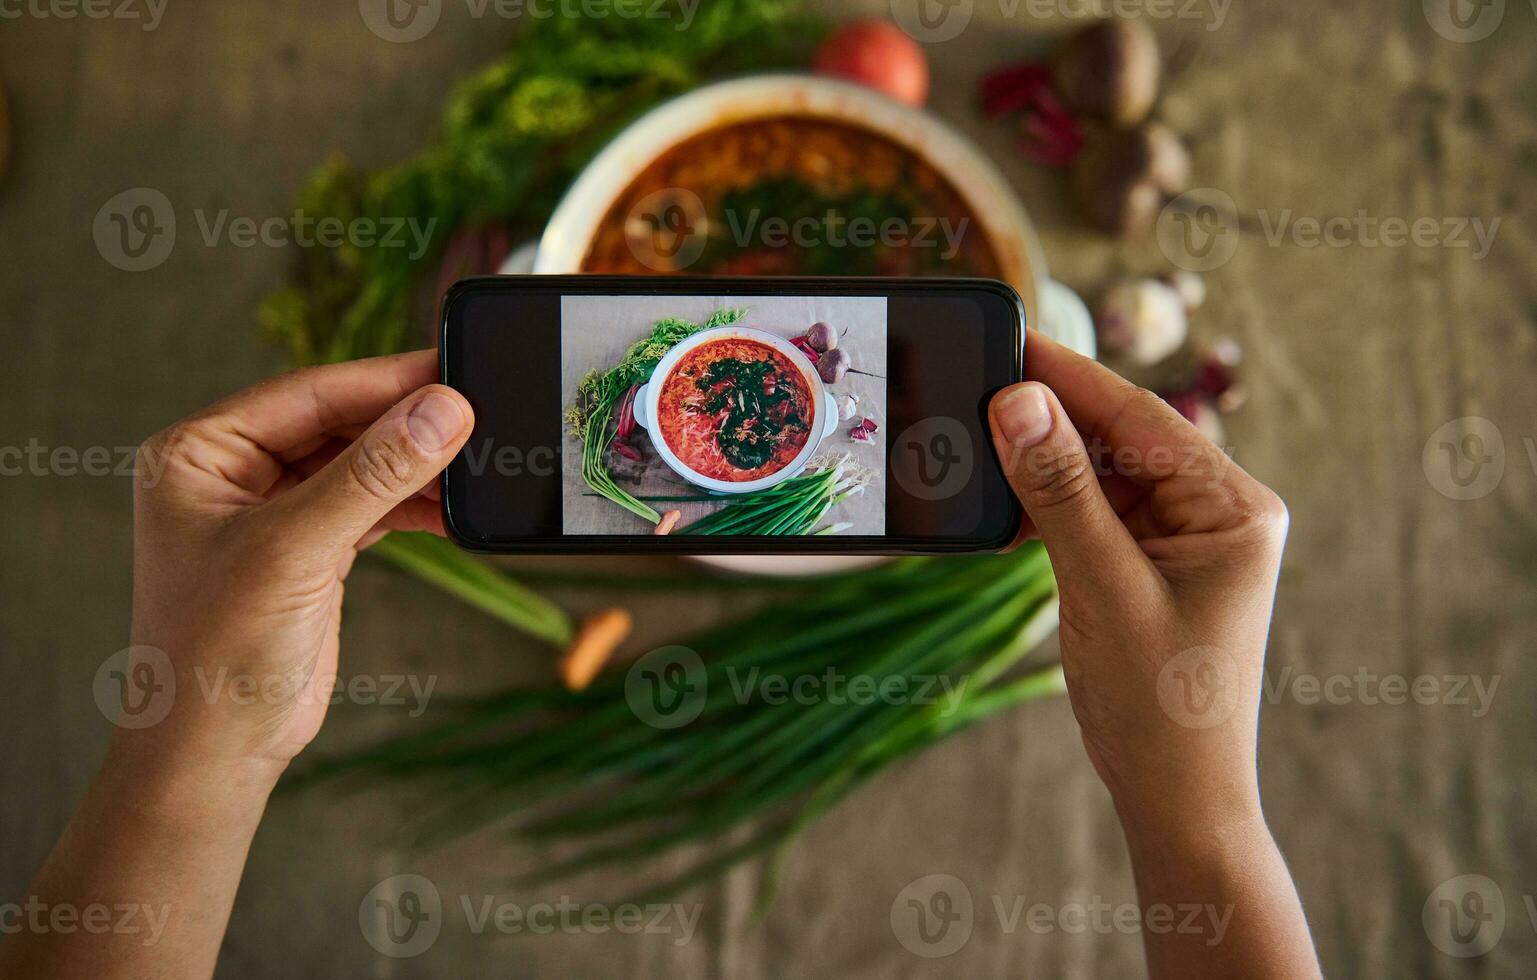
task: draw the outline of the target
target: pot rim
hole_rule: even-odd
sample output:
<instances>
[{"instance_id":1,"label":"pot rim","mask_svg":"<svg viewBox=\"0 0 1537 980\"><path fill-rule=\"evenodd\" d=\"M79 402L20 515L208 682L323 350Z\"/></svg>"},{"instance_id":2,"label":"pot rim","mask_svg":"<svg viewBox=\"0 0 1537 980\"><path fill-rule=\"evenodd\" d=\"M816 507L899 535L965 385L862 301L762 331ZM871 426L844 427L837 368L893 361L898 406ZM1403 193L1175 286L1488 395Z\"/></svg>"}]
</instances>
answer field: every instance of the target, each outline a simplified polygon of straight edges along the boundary
<instances>
[{"instance_id":1,"label":"pot rim","mask_svg":"<svg viewBox=\"0 0 1537 980\"><path fill-rule=\"evenodd\" d=\"M799 73L764 73L711 83L663 102L629 124L587 163L560 201L541 235L534 259L533 273L578 273L598 226L621 193L660 155L685 140L714 128L759 118L799 115L842 123L873 132L910 150L943 175L963 198L992 246L1002 277L1021 293L1030 323L1038 322L1041 291L1049 276L1042 248L1022 203L1002 173L972 141L939 117L853 83Z\"/></svg>"}]
</instances>

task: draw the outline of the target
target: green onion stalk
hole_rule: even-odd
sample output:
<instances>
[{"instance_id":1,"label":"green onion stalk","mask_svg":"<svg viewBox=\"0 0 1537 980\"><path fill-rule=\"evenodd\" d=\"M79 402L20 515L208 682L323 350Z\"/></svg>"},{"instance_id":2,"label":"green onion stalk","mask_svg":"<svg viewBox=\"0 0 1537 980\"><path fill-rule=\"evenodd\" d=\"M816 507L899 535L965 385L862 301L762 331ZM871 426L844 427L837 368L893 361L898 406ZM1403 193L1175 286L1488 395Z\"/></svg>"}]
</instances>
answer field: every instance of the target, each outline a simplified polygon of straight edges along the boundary
<instances>
[{"instance_id":1,"label":"green onion stalk","mask_svg":"<svg viewBox=\"0 0 1537 980\"><path fill-rule=\"evenodd\" d=\"M294 205L316 220L395 222L409 216L425 230L425 249L392 248L393 243L295 246L288 280L262 302L258 318L267 335L283 344L300 365L409 351L425 342L437 297L426 295L453 235L482 231L518 238L535 234L578 172L621 128L657 103L716 78L748 72L800 68L826 28L804 12L802 0L713 0L699 5L686 32L666 18L585 16L562 5L518 32L503 55L455 84L436 129L416 156L390 166L368 171L338 153L316 169Z\"/></svg>"},{"instance_id":2,"label":"green onion stalk","mask_svg":"<svg viewBox=\"0 0 1537 980\"><path fill-rule=\"evenodd\" d=\"M640 659L626 672L611 672L580 693L556 687L506 690L463 705L435 726L312 766L297 782L346 777L412 779L437 802L408 832L416 846L430 846L490 826L547 852L515 873L519 880L547 882L598 866L636 870L683 847L691 848L687 866L643 890L648 899L677 894L756 856L770 858L762 900L770 899L777 860L804 829L884 768L1009 707L1063 689L1057 665L1022 663L1055 623L1055 584L1043 549L1033 543L1005 556L905 560L776 599L744 619L694 635ZM651 697L670 676L688 714L660 718ZM830 685L911 692L910 697L860 699L830 696ZM777 691L813 688L807 697L765 696L765 681Z\"/></svg>"},{"instance_id":3,"label":"green onion stalk","mask_svg":"<svg viewBox=\"0 0 1537 980\"><path fill-rule=\"evenodd\" d=\"M732 497L722 508L679 530L678 534L719 535L801 535L831 531L832 527L813 530L833 506L863 491L868 481L865 476L848 472L847 457L812 473L792 478L766 490Z\"/></svg>"},{"instance_id":4,"label":"green onion stalk","mask_svg":"<svg viewBox=\"0 0 1537 980\"><path fill-rule=\"evenodd\" d=\"M385 536L369 550L369 554L382 558L467 603L534 637L557 647L564 647L572 641L575 631L571 618L554 603L442 538L426 533L397 533Z\"/></svg>"}]
</instances>

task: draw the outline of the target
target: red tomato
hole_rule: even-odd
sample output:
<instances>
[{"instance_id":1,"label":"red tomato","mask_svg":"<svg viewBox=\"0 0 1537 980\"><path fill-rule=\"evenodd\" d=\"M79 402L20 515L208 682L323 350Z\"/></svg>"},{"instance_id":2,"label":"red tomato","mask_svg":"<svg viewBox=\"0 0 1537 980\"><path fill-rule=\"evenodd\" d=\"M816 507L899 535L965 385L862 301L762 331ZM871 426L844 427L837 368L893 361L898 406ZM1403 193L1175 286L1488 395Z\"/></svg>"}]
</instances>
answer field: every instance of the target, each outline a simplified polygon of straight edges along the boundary
<instances>
[{"instance_id":1,"label":"red tomato","mask_svg":"<svg viewBox=\"0 0 1537 980\"><path fill-rule=\"evenodd\" d=\"M813 67L818 74L845 79L876 89L910 105L922 107L926 100L930 83L929 68L921 46L897 25L883 20L855 21L839 29L825 39L814 58Z\"/></svg>"}]
</instances>

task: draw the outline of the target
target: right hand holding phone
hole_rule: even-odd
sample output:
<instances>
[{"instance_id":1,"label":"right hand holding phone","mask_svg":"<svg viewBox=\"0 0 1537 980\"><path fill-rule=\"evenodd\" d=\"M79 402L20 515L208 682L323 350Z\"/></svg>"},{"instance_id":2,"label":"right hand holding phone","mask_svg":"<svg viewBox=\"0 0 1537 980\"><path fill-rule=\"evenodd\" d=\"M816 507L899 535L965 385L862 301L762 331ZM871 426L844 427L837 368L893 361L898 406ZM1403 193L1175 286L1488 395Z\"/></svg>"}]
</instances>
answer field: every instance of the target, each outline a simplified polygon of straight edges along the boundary
<instances>
[{"instance_id":1,"label":"right hand holding phone","mask_svg":"<svg viewBox=\"0 0 1537 980\"><path fill-rule=\"evenodd\" d=\"M1112 797L1126 837L1141 906L1150 926L1143 934L1151 977L1315 977L1320 973L1301 902L1261 811L1256 765L1258 712L1265 645L1288 517L1279 497L1246 473L1162 400L1095 363L1032 333L1026 346L1026 382L1004 389L990 403L991 426L1004 469L1028 516L1021 535L1042 537L1060 584L1062 661L1070 698L1089 757ZM1193 928L1152 929L1153 916L1181 908L1202 910L1206 916Z\"/></svg>"},{"instance_id":2,"label":"right hand holding phone","mask_svg":"<svg viewBox=\"0 0 1537 980\"><path fill-rule=\"evenodd\" d=\"M1257 819L1256 724L1266 637L1288 517L1280 497L1249 475L1155 394L1129 383L1105 367L1032 332L1026 345L1026 382L1005 389L991 401L991 429L1004 469L1027 514L1022 535L1043 539L1060 583L1062 657L1069 693L1089 756L1126 823L1167 831L1196 822L1207 826Z\"/></svg>"}]
</instances>

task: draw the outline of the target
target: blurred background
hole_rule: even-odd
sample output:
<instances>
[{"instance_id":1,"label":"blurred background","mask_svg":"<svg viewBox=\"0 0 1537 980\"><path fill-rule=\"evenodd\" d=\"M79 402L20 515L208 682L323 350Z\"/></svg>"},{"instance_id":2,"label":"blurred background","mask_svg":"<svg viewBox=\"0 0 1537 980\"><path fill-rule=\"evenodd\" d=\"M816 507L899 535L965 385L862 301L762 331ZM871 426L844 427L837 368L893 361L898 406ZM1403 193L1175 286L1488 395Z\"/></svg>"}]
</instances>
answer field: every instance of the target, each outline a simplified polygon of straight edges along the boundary
<instances>
[{"instance_id":1,"label":"blurred background","mask_svg":"<svg viewBox=\"0 0 1537 980\"><path fill-rule=\"evenodd\" d=\"M1537 3L1457 0L1267 4L1224 0L727 3L647 3L660 25L622 22L609 4L535 4L131 0L106 6L32 0L0 8L0 448L0 548L0 901L19 900L89 780L111 730L92 692L102 662L128 642L132 485L115 464L151 432L298 359L429 344L434 282L464 271L493 271L518 243L535 240L561 191L616 130L649 105L721 77L771 69L851 76L924 106L1000 170L1028 218L1000 271L1034 294L1037 321L1087 344L1084 316L1052 279L1085 299L1107 361L1165 394L1287 500L1293 517L1266 674L1260 769L1270 822L1298 882L1328 974L1489 977L1526 973L1537 949L1533 680L1522 667L1537 638L1537 300L1531 218L1537 206ZM223 976L462 974L787 977L1141 975L1136 928L1082 926L1084 909L1125 907L1136 898L1116 817L1080 746L1065 698L1027 703L887 770L806 832L781 868L778 898L757 921L752 910L761 869L750 863L681 897L670 928L633 935L591 928L509 936L475 928L460 907L611 898L629 879L602 871L539 887L508 883L516 848L490 832L420 855L397 841L421 797L386 783L350 796L324 789L275 799L256 841L219 965ZM349 584L342 670L357 677L430 677L440 698L550 678L552 650L380 561L361 561ZM300 249L259 229L385 197L400 215L442 222L415 265L363 249ZM621 602L636 615L635 652L738 612L738 591L632 592L566 585L540 590L577 616ZM379 883L404 872L428 877L449 911L432 947L409 958L381 953L359 926L359 902ZM316 747L326 753L419 723L407 706L342 704ZM1157 41L1151 77L1135 45L1060 53L1095 15L1114 13ZM932 874L965 915L937 944L902 912ZM407 166L426 152L455 159L459 198ZM694 574L685 562L628 560L605 567L640 576ZM393 284L376 308L348 301L361 281ZM882 21L875 33L827 34L856 18Z\"/></svg>"}]
</instances>

